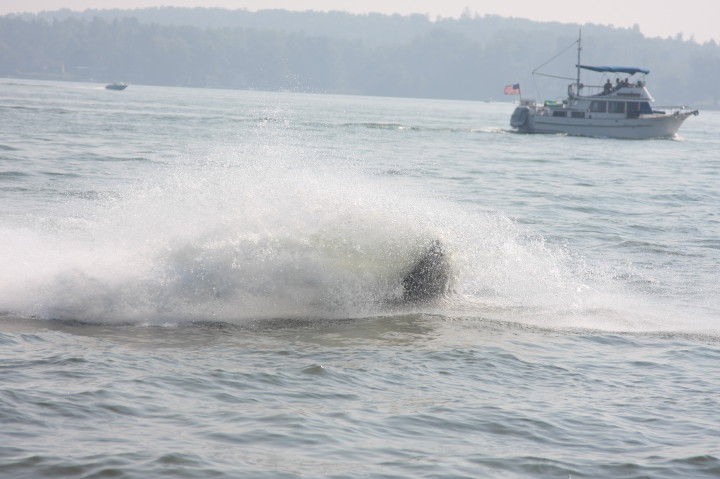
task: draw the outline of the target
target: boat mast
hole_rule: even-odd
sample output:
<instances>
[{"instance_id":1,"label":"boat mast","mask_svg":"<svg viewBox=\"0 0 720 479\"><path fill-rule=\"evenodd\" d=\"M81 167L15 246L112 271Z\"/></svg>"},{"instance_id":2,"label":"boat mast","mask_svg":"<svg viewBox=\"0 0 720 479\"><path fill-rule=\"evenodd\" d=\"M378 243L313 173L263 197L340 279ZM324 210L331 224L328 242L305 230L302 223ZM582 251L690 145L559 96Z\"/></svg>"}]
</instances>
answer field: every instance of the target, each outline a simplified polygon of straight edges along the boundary
<instances>
[{"instance_id":1,"label":"boat mast","mask_svg":"<svg viewBox=\"0 0 720 479\"><path fill-rule=\"evenodd\" d=\"M576 83L577 92L578 96L580 93L580 77L581 67L580 69L581 61L581 28L579 31L579 35L577 43L578 43L578 48L577 53L578 57L577 62L577 76Z\"/></svg>"}]
</instances>

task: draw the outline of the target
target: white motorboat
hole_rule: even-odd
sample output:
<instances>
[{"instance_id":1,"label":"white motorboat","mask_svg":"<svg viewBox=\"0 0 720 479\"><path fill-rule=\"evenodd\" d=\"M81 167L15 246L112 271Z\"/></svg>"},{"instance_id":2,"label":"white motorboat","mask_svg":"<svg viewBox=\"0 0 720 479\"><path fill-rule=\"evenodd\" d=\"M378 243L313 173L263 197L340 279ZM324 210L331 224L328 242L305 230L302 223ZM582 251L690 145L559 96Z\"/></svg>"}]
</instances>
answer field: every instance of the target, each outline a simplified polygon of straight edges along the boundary
<instances>
[{"instance_id":1,"label":"white motorboat","mask_svg":"<svg viewBox=\"0 0 720 479\"><path fill-rule=\"evenodd\" d=\"M677 107L653 107L654 100L647 89L645 78L649 70L631 67L591 66L580 64L581 37L576 41L578 48L577 76L568 87L567 97L561 102L547 101L539 105L533 100L520 100L520 105L515 108L511 118L511 126L520 132L578 135L600 137L638 139L669 137L675 135L684 121L691 115L698 115L698 111L681 106ZM597 72L606 77L606 83L594 86L582 84L579 77L582 70ZM622 75L626 78L621 81L618 75ZM615 82L611 81L610 76L615 76ZM634 75L640 75L636 81Z\"/></svg>"},{"instance_id":2,"label":"white motorboat","mask_svg":"<svg viewBox=\"0 0 720 479\"><path fill-rule=\"evenodd\" d=\"M121 91L128 87L126 83L122 83L114 82L115 83L107 84L105 88L109 90L114 90Z\"/></svg>"}]
</instances>

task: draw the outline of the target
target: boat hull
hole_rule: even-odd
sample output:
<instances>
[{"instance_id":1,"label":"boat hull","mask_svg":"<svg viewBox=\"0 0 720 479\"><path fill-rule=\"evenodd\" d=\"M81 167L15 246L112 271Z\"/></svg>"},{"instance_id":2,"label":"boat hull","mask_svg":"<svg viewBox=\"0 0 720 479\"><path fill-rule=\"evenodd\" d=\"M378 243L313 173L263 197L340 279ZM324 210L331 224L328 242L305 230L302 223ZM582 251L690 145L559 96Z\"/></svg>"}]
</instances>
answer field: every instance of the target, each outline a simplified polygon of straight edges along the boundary
<instances>
[{"instance_id":1,"label":"boat hull","mask_svg":"<svg viewBox=\"0 0 720 479\"><path fill-rule=\"evenodd\" d=\"M562 134L584 136L629 139L645 139L671 137L675 135L685 120L698 112L684 112L676 114L662 114L644 115L639 118L632 118L610 119L606 118L590 119L561 118L538 114L529 110L526 122L519 126L514 125L520 132L529 133L552 134Z\"/></svg>"}]
</instances>

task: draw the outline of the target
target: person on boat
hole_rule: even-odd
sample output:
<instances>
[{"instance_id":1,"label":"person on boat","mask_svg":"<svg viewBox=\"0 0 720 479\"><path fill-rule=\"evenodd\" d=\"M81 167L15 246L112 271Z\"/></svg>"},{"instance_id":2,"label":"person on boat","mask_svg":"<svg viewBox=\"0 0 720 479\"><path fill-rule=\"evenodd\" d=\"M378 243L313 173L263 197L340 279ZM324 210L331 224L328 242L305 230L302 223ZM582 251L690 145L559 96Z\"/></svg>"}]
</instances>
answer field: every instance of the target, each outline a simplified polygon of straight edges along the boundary
<instances>
[{"instance_id":1,"label":"person on boat","mask_svg":"<svg viewBox=\"0 0 720 479\"><path fill-rule=\"evenodd\" d=\"M604 85L604 89L603 94L605 94L606 95L611 93L613 89L612 83L611 83L610 79L607 79L606 83Z\"/></svg>"},{"instance_id":2,"label":"person on boat","mask_svg":"<svg viewBox=\"0 0 720 479\"><path fill-rule=\"evenodd\" d=\"M622 86L622 85L619 78L616 78L615 86L614 91L618 91Z\"/></svg>"}]
</instances>

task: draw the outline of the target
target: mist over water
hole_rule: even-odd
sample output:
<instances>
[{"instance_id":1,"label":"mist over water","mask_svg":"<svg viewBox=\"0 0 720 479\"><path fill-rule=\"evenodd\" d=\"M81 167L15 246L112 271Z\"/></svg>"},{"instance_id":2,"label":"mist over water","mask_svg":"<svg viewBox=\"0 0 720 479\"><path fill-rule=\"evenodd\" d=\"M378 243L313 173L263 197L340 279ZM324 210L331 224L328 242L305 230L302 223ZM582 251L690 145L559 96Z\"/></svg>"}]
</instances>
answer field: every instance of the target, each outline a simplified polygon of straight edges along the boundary
<instances>
[{"instance_id":1,"label":"mist over water","mask_svg":"<svg viewBox=\"0 0 720 479\"><path fill-rule=\"evenodd\" d=\"M76 201L58 205L59 215L49 224L28 225L35 230L6 231L11 252L3 269L18 271L5 289L7 305L17 300L16 310L30 316L98 322L153 322L193 320L240 321L261 317L340 317L382 314L398 309L402 280L432 242L439 239L449 254L453 276L445 307L463 303L462 297L509 301L511 283L525 282L527 274L536 277L524 286L529 292L536 279L555 279L556 294L564 294L562 282L574 281L564 267L562 253L545 248L539 240L521 242L520 231L511 221L498 214L467 212L446 200L394 185L386 178L369 175L352 166L340 169L307 164L300 158L276 157L274 151L225 151L194 164L155 169L153 174L78 212ZM517 263L515 273L506 265Z\"/></svg>"},{"instance_id":2,"label":"mist over water","mask_svg":"<svg viewBox=\"0 0 720 479\"><path fill-rule=\"evenodd\" d=\"M500 212L469 208L411 185L398 185L393 175L371 174L357 164L308 155L302 149L268 138L287 127L274 125L271 132L261 132L265 144L186 153L173 162L146 169L143 178L110 185L111 191L95 191L96 200L89 203L64 197L54 206L53 217L35 218L22 229L6 229L4 271L12 271L0 293L5 310L22 316L104 323L164 324L191 321L213 321L237 323L260 318L363 317L421 310L524 322L549 327L574 327L618 330L671 329L682 326L654 309L651 298L639 298L614 277L615 272L601 263L590 264L586 258L531 232ZM431 304L401 305L402 280L435 239L440 241L448 255L452 275L446 295Z\"/></svg>"}]
</instances>

